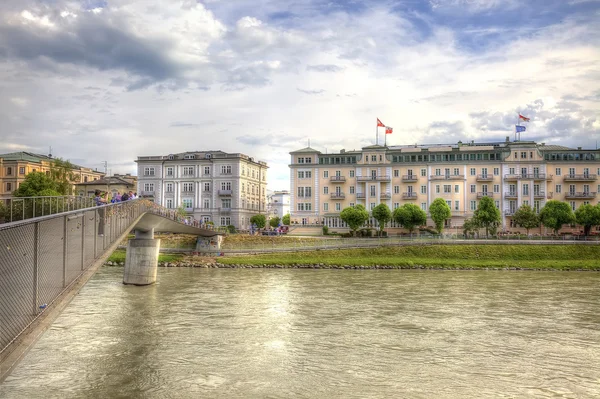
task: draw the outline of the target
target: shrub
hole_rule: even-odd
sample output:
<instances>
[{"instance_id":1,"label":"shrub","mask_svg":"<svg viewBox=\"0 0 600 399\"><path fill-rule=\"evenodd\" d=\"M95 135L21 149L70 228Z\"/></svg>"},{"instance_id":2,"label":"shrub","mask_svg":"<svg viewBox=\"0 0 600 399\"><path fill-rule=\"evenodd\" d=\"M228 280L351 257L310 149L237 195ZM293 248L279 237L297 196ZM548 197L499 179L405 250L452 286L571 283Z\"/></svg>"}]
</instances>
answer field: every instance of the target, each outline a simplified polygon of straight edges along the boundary
<instances>
[{"instance_id":1,"label":"shrub","mask_svg":"<svg viewBox=\"0 0 600 399\"><path fill-rule=\"evenodd\" d=\"M328 235L328 230L329 230L327 226L323 225L325 226L322 227L323 235Z\"/></svg>"},{"instance_id":2,"label":"shrub","mask_svg":"<svg viewBox=\"0 0 600 399\"><path fill-rule=\"evenodd\" d=\"M234 225L228 225L227 227L227 231L231 234L235 234L236 233L236 229Z\"/></svg>"}]
</instances>

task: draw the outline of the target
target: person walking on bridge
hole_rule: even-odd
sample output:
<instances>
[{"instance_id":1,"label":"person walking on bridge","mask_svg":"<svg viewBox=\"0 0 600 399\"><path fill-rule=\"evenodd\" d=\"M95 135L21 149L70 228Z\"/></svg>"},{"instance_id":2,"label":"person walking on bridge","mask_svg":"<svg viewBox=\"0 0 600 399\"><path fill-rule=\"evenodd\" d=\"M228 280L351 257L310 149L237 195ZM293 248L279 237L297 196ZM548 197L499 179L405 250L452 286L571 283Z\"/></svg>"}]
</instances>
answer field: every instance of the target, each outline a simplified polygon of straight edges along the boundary
<instances>
[{"instance_id":1,"label":"person walking on bridge","mask_svg":"<svg viewBox=\"0 0 600 399\"><path fill-rule=\"evenodd\" d=\"M103 237L104 233L104 222L105 210L104 208L100 208L97 213L98 221L98 235ZM95 193L95 200L96 206L99 206L106 205L108 201L104 197L100 191L101 190L96 190Z\"/></svg>"}]
</instances>

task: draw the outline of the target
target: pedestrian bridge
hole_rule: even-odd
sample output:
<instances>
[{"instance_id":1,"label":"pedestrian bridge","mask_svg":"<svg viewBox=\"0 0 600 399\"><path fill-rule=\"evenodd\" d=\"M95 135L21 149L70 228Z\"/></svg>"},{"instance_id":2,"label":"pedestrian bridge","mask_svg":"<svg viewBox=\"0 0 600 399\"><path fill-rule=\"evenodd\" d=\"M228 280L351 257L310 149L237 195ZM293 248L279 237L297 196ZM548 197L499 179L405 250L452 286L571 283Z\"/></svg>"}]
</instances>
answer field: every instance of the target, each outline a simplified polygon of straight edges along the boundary
<instances>
[{"instance_id":1,"label":"pedestrian bridge","mask_svg":"<svg viewBox=\"0 0 600 399\"><path fill-rule=\"evenodd\" d=\"M219 250L223 233L205 227L195 222L187 223L173 211L159 206L148 200L139 199L114 204L71 211L9 223L0 224L0 365L14 343L18 341L21 334L62 295L85 276L89 278L93 273L131 232L135 231L136 238L128 240L127 258L123 282L127 284L143 285L155 282L160 240L154 238L154 232L167 232L191 234L199 236L197 248L198 252L213 253Z\"/></svg>"}]
</instances>

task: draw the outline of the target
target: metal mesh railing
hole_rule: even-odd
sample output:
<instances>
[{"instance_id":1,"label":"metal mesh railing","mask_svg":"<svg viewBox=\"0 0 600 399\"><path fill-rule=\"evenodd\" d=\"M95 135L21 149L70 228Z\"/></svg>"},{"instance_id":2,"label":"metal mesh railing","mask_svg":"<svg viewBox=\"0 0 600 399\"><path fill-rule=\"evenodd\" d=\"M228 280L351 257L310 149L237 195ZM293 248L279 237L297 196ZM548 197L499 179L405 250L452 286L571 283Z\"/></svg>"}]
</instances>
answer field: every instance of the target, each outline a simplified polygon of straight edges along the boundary
<instances>
[{"instance_id":1,"label":"metal mesh railing","mask_svg":"<svg viewBox=\"0 0 600 399\"><path fill-rule=\"evenodd\" d=\"M4 222L8 223L18 221L44 216L93 207L94 205L94 198L90 197L76 196L40 196L36 197L14 197L5 201L0 206L0 223Z\"/></svg>"},{"instance_id":2,"label":"metal mesh railing","mask_svg":"<svg viewBox=\"0 0 600 399\"><path fill-rule=\"evenodd\" d=\"M4 352L12 341L46 308L105 252L122 234L131 229L133 222L145 212L161 213L161 208L146 200L132 200L124 202L98 207L79 210L17 222L0 224L0 356Z\"/></svg>"}]
</instances>

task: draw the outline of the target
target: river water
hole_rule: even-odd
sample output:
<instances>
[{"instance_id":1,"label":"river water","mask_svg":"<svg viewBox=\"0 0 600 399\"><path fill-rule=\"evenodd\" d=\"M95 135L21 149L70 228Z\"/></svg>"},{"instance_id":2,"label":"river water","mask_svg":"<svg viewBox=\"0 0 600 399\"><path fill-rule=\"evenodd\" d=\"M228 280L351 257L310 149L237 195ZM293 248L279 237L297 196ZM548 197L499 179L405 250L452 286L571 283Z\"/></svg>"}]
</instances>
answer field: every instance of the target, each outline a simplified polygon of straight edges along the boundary
<instances>
[{"instance_id":1,"label":"river water","mask_svg":"<svg viewBox=\"0 0 600 399\"><path fill-rule=\"evenodd\" d=\"M215 269L159 269L159 283L146 287L122 286L122 268L104 267L95 275L0 388L0 398L442 398L539 397L600 398L600 273L475 271Z\"/></svg>"}]
</instances>

